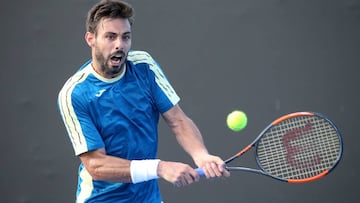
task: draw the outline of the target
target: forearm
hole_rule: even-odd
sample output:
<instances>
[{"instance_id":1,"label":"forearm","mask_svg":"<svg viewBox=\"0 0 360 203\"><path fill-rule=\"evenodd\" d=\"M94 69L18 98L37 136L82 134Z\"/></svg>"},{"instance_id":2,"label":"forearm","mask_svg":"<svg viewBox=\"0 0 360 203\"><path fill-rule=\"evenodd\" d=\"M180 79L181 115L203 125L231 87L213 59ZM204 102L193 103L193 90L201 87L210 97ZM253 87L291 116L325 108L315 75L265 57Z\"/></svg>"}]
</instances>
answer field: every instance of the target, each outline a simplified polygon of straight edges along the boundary
<instances>
[{"instance_id":1,"label":"forearm","mask_svg":"<svg viewBox=\"0 0 360 203\"><path fill-rule=\"evenodd\" d=\"M186 119L189 121L184 121L184 126L182 127L183 124L179 124L176 128L173 128L173 130L179 143L190 155L193 159L197 166L202 168L206 176L207 177L211 178L215 177L219 177L223 175L224 169L225 164L221 158L213 155L209 154L204 144L201 134L199 130L193 122L188 118Z\"/></svg>"},{"instance_id":2,"label":"forearm","mask_svg":"<svg viewBox=\"0 0 360 203\"><path fill-rule=\"evenodd\" d=\"M89 173L93 179L97 180L113 182L133 183L137 183L154 179L158 178L158 172L157 170L160 160L155 159L145 160L130 160L122 159L117 157L106 155L104 149L99 149L94 151L83 153L85 154L80 155L80 158Z\"/></svg>"},{"instance_id":3,"label":"forearm","mask_svg":"<svg viewBox=\"0 0 360 203\"><path fill-rule=\"evenodd\" d=\"M198 128L195 124L190 118L186 117L184 117L184 119L178 122L178 125L173 127L172 130L176 137L177 141L182 147L190 156L194 158L197 154L204 153L208 153L206 148L201 134Z\"/></svg>"},{"instance_id":4,"label":"forearm","mask_svg":"<svg viewBox=\"0 0 360 203\"><path fill-rule=\"evenodd\" d=\"M207 150L204 143L202 136L198 128L192 120L188 117L185 114L178 105L177 105L162 115L171 129L181 147L190 155L193 159L197 157L198 154L208 154Z\"/></svg>"},{"instance_id":5,"label":"forearm","mask_svg":"<svg viewBox=\"0 0 360 203\"><path fill-rule=\"evenodd\" d=\"M207 178L219 177L223 175L224 171L225 163L220 157L209 154L206 148L201 134L199 130L193 121L185 115L185 114L177 104L175 106L163 114L165 120L175 135L178 142L182 147L192 158L197 166L202 168Z\"/></svg>"},{"instance_id":6,"label":"forearm","mask_svg":"<svg viewBox=\"0 0 360 203\"><path fill-rule=\"evenodd\" d=\"M93 179L97 180L113 182L132 182L130 169L131 161L129 160L119 158L111 156L106 155L100 151L95 151L89 152L80 155L81 162L82 161L90 175L91 175Z\"/></svg>"}]
</instances>

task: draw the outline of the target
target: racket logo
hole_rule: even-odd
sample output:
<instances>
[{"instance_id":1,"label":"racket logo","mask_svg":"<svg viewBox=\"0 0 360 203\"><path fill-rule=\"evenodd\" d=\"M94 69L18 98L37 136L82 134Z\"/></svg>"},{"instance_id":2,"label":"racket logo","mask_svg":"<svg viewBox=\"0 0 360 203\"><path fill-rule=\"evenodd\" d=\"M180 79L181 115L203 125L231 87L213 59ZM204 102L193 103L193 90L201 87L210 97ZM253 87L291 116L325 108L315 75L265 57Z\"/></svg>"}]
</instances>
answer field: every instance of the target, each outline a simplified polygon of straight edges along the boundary
<instances>
[{"instance_id":1,"label":"racket logo","mask_svg":"<svg viewBox=\"0 0 360 203\"><path fill-rule=\"evenodd\" d=\"M308 169L313 167L316 165L321 163L321 159L319 153L314 153L315 147L312 143L307 143L309 141L300 141L300 143L305 143L303 147L295 144L298 139L306 139L306 136L310 134L311 130L313 130L311 122L307 122L304 127L299 128L291 130L285 133L283 137L282 142L286 152L286 158L287 162L291 167L301 169Z\"/></svg>"}]
</instances>

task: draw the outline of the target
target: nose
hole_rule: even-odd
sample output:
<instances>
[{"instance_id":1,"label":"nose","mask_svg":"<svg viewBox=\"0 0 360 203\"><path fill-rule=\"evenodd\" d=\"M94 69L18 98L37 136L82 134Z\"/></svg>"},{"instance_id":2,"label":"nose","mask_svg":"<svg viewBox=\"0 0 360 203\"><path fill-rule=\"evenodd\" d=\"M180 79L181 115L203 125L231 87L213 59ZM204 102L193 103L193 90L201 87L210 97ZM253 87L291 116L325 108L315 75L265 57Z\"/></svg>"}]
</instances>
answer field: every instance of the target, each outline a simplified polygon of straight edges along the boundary
<instances>
[{"instance_id":1,"label":"nose","mask_svg":"<svg viewBox=\"0 0 360 203\"><path fill-rule=\"evenodd\" d=\"M121 38L120 37L116 40L115 45L115 49L118 50L123 50L124 49L123 44L125 43L123 43Z\"/></svg>"}]
</instances>

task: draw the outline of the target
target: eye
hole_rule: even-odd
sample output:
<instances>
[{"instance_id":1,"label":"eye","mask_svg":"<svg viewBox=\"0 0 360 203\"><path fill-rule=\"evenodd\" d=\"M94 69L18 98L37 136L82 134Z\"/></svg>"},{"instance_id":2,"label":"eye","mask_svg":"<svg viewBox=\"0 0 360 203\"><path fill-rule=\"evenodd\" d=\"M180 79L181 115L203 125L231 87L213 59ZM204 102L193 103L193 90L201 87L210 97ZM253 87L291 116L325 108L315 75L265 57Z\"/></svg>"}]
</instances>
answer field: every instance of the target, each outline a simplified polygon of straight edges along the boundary
<instances>
[{"instance_id":1,"label":"eye","mask_svg":"<svg viewBox=\"0 0 360 203\"><path fill-rule=\"evenodd\" d=\"M109 34L105 36L107 39L111 40L115 39L116 36L113 34Z\"/></svg>"},{"instance_id":2,"label":"eye","mask_svg":"<svg viewBox=\"0 0 360 203\"><path fill-rule=\"evenodd\" d=\"M131 35L125 35L122 37L124 41L125 39L127 41L131 39Z\"/></svg>"}]
</instances>

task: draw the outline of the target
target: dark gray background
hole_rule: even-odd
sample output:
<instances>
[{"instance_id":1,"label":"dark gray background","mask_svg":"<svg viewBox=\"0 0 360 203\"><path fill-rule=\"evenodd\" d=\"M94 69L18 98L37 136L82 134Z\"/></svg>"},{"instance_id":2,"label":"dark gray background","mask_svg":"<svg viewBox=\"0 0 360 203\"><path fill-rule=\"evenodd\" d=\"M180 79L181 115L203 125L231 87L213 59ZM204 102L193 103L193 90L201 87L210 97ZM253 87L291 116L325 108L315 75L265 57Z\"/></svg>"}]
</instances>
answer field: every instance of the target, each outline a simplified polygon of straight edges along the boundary
<instances>
[{"instance_id":1,"label":"dark gray background","mask_svg":"<svg viewBox=\"0 0 360 203\"><path fill-rule=\"evenodd\" d=\"M226 158L249 143L272 120L284 114L296 111L316 111L325 114L336 122L344 136L344 155L342 161L332 174L318 181L302 185L291 185L253 174L233 173L230 179L211 181L203 181L184 188L177 188L160 179L163 196L166 203L187 202L291 202L295 203L310 202L358 202L359 164L359 130L360 98L359 94L360 36L360 0L194 0L171 1L165 0L131 0L136 10L136 20L133 30L133 48L149 51L161 65L178 93L182 97L181 106L198 125L202 132L209 150L213 153ZM28 0L13 1L7 0L2 3L0 10L1 39L2 47L0 51L1 81L1 115L0 202L36 203L49 202L58 203L73 202L75 194L78 160L74 154L57 111L57 93L65 81L91 54L84 40L84 18L87 11L95 1L79 0L48 1L42 0ZM189 158L178 146L168 128L161 121L159 157L165 160L181 161L193 164ZM225 125L225 116L235 108L247 112L249 119L248 127L240 133L231 132ZM252 160L244 158L241 163L250 164Z\"/></svg>"}]
</instances>

